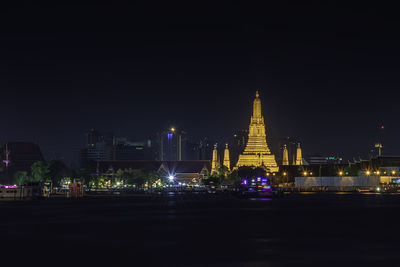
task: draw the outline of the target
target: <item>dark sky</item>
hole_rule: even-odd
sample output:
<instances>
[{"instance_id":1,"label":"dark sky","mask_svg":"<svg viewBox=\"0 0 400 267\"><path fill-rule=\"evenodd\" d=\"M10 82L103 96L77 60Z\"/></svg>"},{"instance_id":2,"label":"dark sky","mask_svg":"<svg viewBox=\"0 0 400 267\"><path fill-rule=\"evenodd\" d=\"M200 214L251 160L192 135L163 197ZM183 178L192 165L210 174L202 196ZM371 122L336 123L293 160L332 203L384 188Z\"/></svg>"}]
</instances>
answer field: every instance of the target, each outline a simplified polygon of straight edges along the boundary
<instances>
[{"instance_id":1,"label":"dark sky","mask_svg":"<svg viewBox=\"0 0 400 267\"><path fill-rule=\"evenodd\" d=\"M195 139L205 136L224 142L237 130L248 127L255 90L259 88L269 134L274 142L280 137L291 136L302 140L305 154L339 155L349 158L366 155L371 145L379 138L383 139L386 154L400 154L398 111L400 76L400 49L399 18L396 7L379 3L358 5L339 4L333 1L317 1L306 4L284 1L269 5L248 4L229 1L215 1L211 3L196 0L173 5L171 1L145 1L129 5L94 5L52 4L37 6L28 1L16 7L1 8L0 13L0 76L2 123L0 141L38 141L47 159L64 158L68 161L83 144L84 134L91 127L136 139L143 139L172 124L184 129ZM378 137L378 127L385 124L384 137Z\"/></svg>"}]
</instances>

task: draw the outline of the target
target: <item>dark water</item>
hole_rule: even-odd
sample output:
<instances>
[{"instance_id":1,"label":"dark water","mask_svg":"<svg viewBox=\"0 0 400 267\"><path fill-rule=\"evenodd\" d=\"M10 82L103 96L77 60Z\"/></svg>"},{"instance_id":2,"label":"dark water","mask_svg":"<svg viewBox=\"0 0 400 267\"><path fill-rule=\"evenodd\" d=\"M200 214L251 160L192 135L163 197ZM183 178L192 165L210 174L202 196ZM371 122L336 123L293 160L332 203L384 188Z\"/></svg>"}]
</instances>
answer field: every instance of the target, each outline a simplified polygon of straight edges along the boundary
<instances>
[{"instance_id":1,"label":"dark water","mask_svg":"<svg viewBox=\"0 0 400 267\"><path fill-rule=\"evenodd\" d=\"M315 194L287 195L281 199L239 199L231 196L182 194L182 195L119 197L96 197L79 200L54 199L25 202L0 202L1 255L14 259L16 263L42 262L46 265L56 266L62 263L69 263L75 265L98 265L121 266L124 262L132 266L201 266L205 265L220 266L363 266L400 266L400 215L400 195L357 194Z\"/></svg>"}]
</instances>

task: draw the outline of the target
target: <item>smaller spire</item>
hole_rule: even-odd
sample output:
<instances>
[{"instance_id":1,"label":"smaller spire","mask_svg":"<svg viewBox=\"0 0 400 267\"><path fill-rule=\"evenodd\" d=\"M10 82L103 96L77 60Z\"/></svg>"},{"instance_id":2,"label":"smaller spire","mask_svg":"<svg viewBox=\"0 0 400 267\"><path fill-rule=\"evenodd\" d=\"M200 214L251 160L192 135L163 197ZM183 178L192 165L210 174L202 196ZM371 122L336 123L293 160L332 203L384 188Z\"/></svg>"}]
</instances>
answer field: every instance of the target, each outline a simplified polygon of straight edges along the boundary
<instances>
[{"instance_id":1,"label":"smaller spire","mask_svg":"<svg viewBox=\"0 0 400 267\"><path fill-rule=\"evenodd\" d=\"M257 89L256 94L256 98L259 98L259 91Z\"/></svg>"},{"instance_id":2,"label":"smaller spire","mask_svg":"<svg viewBox=\"0 0 400 267\"><path fill-rule=\"evenodd\" d=\"M300 145L300 143L298 143L298 145L296 153L296 161L295 165L303 165L302 155L302 151Z\"/></svg>"},{"instance_id":3,"label":"smaller spire","mask_svg":"<svg viewBox=\"0 0 400 267\"><path fill-rule=\"evenodd\" d=\"M217 149L217 144L215 144L214 147L213 152L212 159L211 174L217 171L217 170L220 166L219 161L219 157Z\"/></svg>"},{"instance_id":4,"label":"smaller spire","mask_svg":"<svg viewBox=\"0 0 400 267\"><path fill-rule=\"evenodd\" d=\"M226 146L224 153L224 156L223 165L227 167L228 170L230 170L230 159L228 145L227 143Z\"/></svg>"},{"instance_id":5,"label":"smaller spire","mask_svg":"<svg viewBox=\"0 0 400 267\"><path fill-rule=\"evenodd\" d=\"M283 150L283 158L282 165L286 165L285 166L289 165L289 163L288 152L287 147L285 143Z\"/></svg>"}]
</instances>

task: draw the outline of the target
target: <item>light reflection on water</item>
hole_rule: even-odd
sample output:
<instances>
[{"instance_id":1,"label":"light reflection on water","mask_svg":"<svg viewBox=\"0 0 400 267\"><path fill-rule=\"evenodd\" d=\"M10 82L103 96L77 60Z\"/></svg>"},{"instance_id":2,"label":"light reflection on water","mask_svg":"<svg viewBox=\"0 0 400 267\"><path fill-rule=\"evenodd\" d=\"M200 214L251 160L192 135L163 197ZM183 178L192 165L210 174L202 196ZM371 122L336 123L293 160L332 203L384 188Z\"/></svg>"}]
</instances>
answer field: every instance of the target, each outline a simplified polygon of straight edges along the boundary
<instances>
[{"instance_id":1,"label":"light reflection on water","mask_svg":"<svg viewBox=\"0 0 400 267\"><path fill-rule=\"evenodd\" d=\"M249 198L249 200L255 201L259 200L257 201L269 201L273 199L269 198Z\"/></svg>"}]
</instances>

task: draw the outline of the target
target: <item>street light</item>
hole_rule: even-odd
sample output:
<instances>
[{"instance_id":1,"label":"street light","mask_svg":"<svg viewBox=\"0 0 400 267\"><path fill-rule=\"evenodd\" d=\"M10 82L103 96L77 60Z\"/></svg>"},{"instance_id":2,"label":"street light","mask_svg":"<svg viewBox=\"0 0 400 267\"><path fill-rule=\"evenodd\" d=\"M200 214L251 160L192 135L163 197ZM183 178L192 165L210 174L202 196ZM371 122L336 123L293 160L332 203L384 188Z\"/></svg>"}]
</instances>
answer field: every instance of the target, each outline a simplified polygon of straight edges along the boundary
<instances>
[{"instance_id":1,"label":"street light","mask_svg":"<svg viewBox=\"0 0 400 267\"><path fill-rule=\"evenodd\" d=\"M343 172L341 170L339 173L339 176L342 176L343 174Z\"/></svg>"},{"instance_id":2,"label":"street light","mask_svg":"<svg viewBox=\"0 0 400 267\"><path fill-rule=\"evenodd\" d=\"M368 171L370 170L366 171L366 175L370 175L370 171Z\"/></svg>"}]
</instances>

